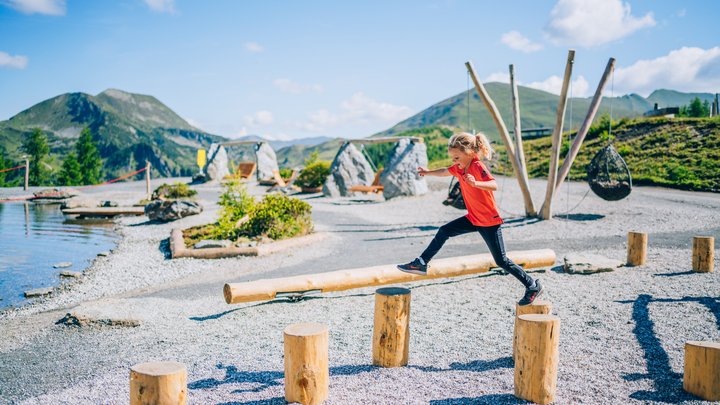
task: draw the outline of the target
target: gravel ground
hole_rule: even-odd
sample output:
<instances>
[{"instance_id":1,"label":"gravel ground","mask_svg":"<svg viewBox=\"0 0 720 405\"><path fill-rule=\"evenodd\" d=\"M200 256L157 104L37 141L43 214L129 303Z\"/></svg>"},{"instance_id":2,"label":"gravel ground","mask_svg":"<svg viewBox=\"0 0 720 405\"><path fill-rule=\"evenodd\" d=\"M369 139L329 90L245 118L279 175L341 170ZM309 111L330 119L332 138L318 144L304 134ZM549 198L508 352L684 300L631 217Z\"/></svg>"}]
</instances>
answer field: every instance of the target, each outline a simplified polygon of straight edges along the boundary
<instances>
[{"instance_id":1,"label":"gravel ground","mask_svg":"<svg viewBox=\"0 0 720 405\"><path fill-rule=\"evenodd\" d=\"M65 285L54 296L0 314L0 402L36 404L128 403L128 370L133 364L155 360L175 360L187 365L190 402L206 404L284 404L282 329L295 322L316 321L327 323L330 329L330 397L327 403L423 403L440 404L471 403L514 404L511 351L514 304L523 290L514 278L493 273L404 285L412 290L410 365L402 368L383 369L370 366L374 287L316 296L297 303L281 301L228 306L221 295L223 283L409 261L423 250L439 226L463 212L440 205L448 183L432 178L430 194L416 198L402 198L384 202L376 196L331 200L316 195L302 197L312 204L317 230L328 234L321 245L259 258L168 260L167 239L171 228L211 222L216 216L218 187L198 186L205 212L171 224L146 223L144 218L119 219L117 229L124 237L110 256L98 258L82 279ZM629 199L607 203L586 192L585 184L575 183L560 189L554 207L560 213L579 204L570 214L551 221L526 220L511 214L522 212L522 201L514 179L499 179L502 190L496 194L505 216L504 238L508 250L553 248L560 260L569 252L598 254L624 261L628 230L649 232L648 265L592 275L567 275L554 268L532 274L542 279L555 312L561 319L557 403L631 403L664 402L704 403L682 391L683 343L689 340L720 340L720 271L700 275L690 272L692 235L720 236L720 195L653 188L636 188ZM70 327L54 323L77 305L142 320L139 327ZM466 235L449 241L438 257L488 252L478 235ZM142 183L112 186L102 193L110 198L130 201L142 193ZM536 203L544 194L545 182L533 180L531 186Z\"/></svg>"}]
</instances>

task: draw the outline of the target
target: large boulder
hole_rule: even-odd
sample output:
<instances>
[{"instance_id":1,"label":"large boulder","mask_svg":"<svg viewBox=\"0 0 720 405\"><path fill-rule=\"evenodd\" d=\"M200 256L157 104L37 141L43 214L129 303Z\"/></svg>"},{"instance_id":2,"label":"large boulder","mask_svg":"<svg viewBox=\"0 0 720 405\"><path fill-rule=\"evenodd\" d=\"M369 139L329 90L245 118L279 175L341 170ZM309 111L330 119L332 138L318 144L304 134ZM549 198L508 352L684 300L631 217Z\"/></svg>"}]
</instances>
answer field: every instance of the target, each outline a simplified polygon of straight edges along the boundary
<instances>
[{"instance_id":1,"label":"large boulder","mask_svg":"<svg viewBox=\"0 0 720 405\"><path fill-rule=\"evenodd\" d=\"M279 168L275 152L267 142L263 142L258 145L256 152L257 166L257 180L260 181L274 178L273 171L279 171Z\"/></svg>"},{"instance_id":2,"label":"large boulder","mask_svg":"<svg viewBox=\"0 0 720 405\"><path fill-rule=\"evenodd\" d=\"M208 154L208 159L203 171L206 181L214 182L218 182L230 174L228 164L228 157L226 149L221 144L212 144L209 149Z\"/></svg>"},{"instance_id":3,"label":"large boulder","mask_svg":"<svg viewBox=\"0 0 720 405\"><path fill-rule=\"evenodd\" d=\"M385 168L380 177L380 182L383 187L383 194L385 199L389 199L400 196L415 196L422 195L428 192L428 186L425 178L418 175L417 172L418 167L427 167L428 162L426 144L418 142L413 142L409 139L402 139L398 143L388 157Z\"/></svg>"},{"instance_id":4,"label":"large boulder","mask_svg":"<svg viewBox=\"0 0 720 405\"><path fill-rule=\"evenodd\" d=\"M608 258L600 255L590 254L583 254L569 253L564 258L564 272L572 274L591 274L603 272L609 272L625 265L622 261Z\"/></svg>"},{"instance_id":5,"label":"large boulder","mask_svg":"<svg viewBox=\"0 0 720 405\"><path fill-rule=\"evenodd\" d=\"M100 206L101 201L97 199L89 197L74 197L64 201L61 205L61 209L84 208L94 208Z\"/></svg>"},{"instance_id":6,"label":"large boulder","mask_svg":"<svg viewBox=\"0 0 720 405\"><path fill-rule=\"evenodd\" d=\"M355 193L348 190L350 187L358 185L371 185L376 177L370 164L359 150L351 143L346 143L340 147L331 166L329 175L323 186L323 195L332 197L351 196Z\"/></svg>"},{"instance_id":7,"label":"large boulder","mask_svg":"<svg viewBox=\"0 0 720 405\"><path fill-rule=\"evenodd\" d=\"M55 188L50 188L46 189L43 189L34 193L34 200L62 200L71 198L80 195L80 191L70 188L65 188L61 189Z\"/></svg>"},{"instance_id":8,"label":"large boulder","mask_svg":"<svg viewBox=\"0 0 720 405\"><path fill-rule=\"evenodd\" d=\"M191 215L195 215L202 212L202 206L196 202L187 200L171 200L167 201L163 200L158 200L150 203L145 206L144 211L150 220L156 220L166 222L177 220Z\"/></svg>"}]
</instances>

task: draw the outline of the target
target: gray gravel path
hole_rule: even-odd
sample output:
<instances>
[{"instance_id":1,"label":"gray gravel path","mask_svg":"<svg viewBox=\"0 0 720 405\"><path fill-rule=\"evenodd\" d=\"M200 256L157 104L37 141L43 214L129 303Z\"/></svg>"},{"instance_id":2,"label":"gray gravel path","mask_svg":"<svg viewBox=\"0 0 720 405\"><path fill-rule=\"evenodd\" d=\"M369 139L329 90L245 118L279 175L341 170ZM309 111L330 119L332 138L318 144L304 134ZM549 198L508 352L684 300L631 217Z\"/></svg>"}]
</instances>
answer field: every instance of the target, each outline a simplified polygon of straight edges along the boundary
<instances>
[{"instance_id":1,"label":"gray gravel path","mask_svg":"<svg viewBox=\"0 0 720 405\"><path fill-rule=\"evenodd\" d=\"M279 301L228 306L220 293L225 283L408 261L426 246L439 226L462 213L440 205L447 182L432 181L430 195L382 202L376 197L332 200L315 196L304 196L313 206L317 230L330 234L320 245L265 257L213 260L168 260L166 241L171 228L192 226L214 220L218 187L198 186L205 213L170 224L151 224L140 218L120 219L117 229L124 237L110 256L96 260L83 279L73 282L55 296L0 315L0 402L36 404L128 403L128 368L139 361L176 360L188 366L190 402L206 404L283 404L282 329L294 322L321 321L330 326L330 404L368 403L514 403L511 346L514 304L523 289L513 277L489 274L405 285L412 289L410 366L386 370L370 366L374 287L318 296L298 303ZM720 272L701 274L689 273L692 235L720 236L720 195L638 187L628 199L610 204L588 194L586 185L573 182L568 196L564 185L555 202L558 213L581 203L569 216L549 221L526 221L505 213L504 237L509 251L552 247L560 259L568 252L596 253L618 260L625 259L627 230L649 232L648 265L585 276L564 274L552 269L533 274L542 278L561 323L561 335L557 403L632 403L665 402L704 403L682 391L683 342L690 340L720 340ZM139 327L71 327L54 324L70 309L80 304L112 313L119 310L143 322ZM477 234L451 239L438 257L462 255L488 251ZM505 212L521 213L523 204L514 179L501 179L497 198ZM115 197L133 199L137 186L115 190ZM545 182L530 182L536 202L543 196Z\"/></svg>"}]
</instances>

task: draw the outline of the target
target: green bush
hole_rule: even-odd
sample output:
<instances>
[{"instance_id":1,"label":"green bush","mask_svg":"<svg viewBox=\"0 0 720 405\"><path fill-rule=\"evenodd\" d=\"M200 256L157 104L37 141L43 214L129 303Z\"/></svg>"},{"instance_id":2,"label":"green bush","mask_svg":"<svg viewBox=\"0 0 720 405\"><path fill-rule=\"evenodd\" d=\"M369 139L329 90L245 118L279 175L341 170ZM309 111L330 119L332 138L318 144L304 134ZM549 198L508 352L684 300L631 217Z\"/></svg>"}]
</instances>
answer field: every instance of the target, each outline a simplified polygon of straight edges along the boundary
<instances>
[{"instance_id":1,"label":"green bush","mask_svg":"<svg viewBox=\"0 0 720 405\"><path fill-rule=\"evenodd\" d=\"M312 188L321 187L330 173L331 162L327 161L316 161L303 169L296 180L295 184L301 187L308 188Z\"/></svg>"},{"instance_id":2,"label":"green bush","mask_svg":"<svg viewBox=\"0 0 720 405\"><path fill-rule=\"evenodd\" d=\"M264 196L263 200L259 203L255 205L250 215L250 220L242 225L242 232L243 236L255 237L255 236L266 235L272 239L283 239L308 233L312 230L311 206L307 203L301 200L281 194L269 194Z\"/></svg>"},{"instance_id":3,"label":"green bush","mask_svg":"<svg viewBox=\"0 0 720 405\"><path fill-rule=\"evenodd\" d=\"M213 237L217 239L223 239L236 240L240 235L242 227L238 227L238 221L251 212L256 204L254 198L248 194L244 184L237 180L227 182L223 185L224 191L219 200L218 204L222 207L217 225L212 233Z\"/></svg>"},{"instance_id":4,"label":"green bush","mask_svg":"<svg viewBox=\"0 0 720 405\"><path fill-rule=\"evenodd\" d=\"M170 199L187 198L195 196L197 193L197 191L191 189L187 184L177 182L171 185L169 184L163 184L154 190L152 196L152 200L163 199Z\"/></svg>"},{"instance_id":5,"label":"green bush","mask_svg":"<svg viewBox=\"0 0 720 405\"><path fill-rule=\"evenodd\" d=\"M280 168L279 171L281 177L285 179L289 178L291 177L293 173L293 169L287 168Z\"/></svg>"}]
</instances>

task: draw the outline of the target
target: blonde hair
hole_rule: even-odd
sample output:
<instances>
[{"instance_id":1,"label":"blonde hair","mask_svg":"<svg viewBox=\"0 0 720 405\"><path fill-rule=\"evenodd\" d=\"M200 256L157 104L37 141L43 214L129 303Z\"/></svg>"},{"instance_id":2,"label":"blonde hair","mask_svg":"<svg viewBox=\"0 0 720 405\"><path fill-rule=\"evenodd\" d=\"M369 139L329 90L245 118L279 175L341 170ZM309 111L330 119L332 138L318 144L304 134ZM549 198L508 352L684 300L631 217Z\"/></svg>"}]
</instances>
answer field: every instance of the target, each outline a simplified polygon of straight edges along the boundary
<instances>
[{"instance_id":1,"label":"blonde hair","mask_svg":"<svg viewBox=\"0 0 720 405\"><path fill-rule=\"evenodd\" d=\"M460 132L452 135L448 142L448 148L452 148L461 150L465 153L474 154L479 158L490 159L494 151L487 137L482 133L478 133L474 135L464 132Z\"/></svg>"}]
</instances>

